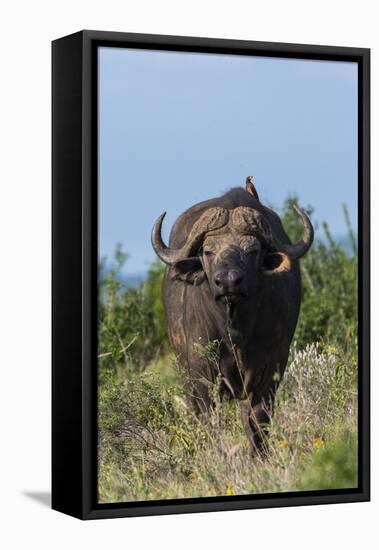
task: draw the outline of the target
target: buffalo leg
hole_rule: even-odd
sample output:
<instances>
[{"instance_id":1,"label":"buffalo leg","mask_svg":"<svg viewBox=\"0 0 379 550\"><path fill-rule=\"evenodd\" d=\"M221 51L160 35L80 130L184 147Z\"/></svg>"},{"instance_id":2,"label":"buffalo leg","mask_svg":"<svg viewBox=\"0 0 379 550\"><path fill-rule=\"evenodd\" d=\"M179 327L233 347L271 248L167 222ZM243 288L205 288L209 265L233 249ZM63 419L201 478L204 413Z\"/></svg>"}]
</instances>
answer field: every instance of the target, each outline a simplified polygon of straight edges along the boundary
<instances>
[{"instance_id":1,"label":"buffalo leg","mask_svg":"<svg viewBox=\"0 0 379 550\"><path fill-rule=\"evenodd\" d=\"M263 400L253 406L250 398L240 401L240 407L242 423L250 444L252 456L254 456L258 454L262 456L266 454L267 448L266 450L265 440L268 432L268 428L273 414L273 408L274 404L272 396L267 402Z\"/></svg>"},{"instance_id":2,"label":"buffalo leg","mask_svg":"<svg viewBox=\"0 0 379 550\"><path fill-rule=\"evenodd\" d=\"M210 393L212 385L207 381L203 379L200 379L195 381L187 383L186 386L189 404L193 411L197 414L203 414L209 412L213 406L213 402Z\"/></svg>"}]
</instances>

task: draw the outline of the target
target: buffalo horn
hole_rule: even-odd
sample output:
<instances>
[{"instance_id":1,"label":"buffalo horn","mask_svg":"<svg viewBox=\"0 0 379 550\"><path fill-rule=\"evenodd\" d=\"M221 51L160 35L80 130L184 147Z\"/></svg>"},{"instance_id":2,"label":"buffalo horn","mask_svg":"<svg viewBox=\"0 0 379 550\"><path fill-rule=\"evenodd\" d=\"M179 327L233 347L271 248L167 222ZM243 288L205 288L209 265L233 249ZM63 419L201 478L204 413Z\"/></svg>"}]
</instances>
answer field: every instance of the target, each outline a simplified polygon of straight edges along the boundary
<instances>
[{"instance_id":1,"label":"buffalo horn","mask_svg":"<svg viewBox=\"0 0 379 550\"><path fill-rule=\"evenodd\" d=\"M166 246L162 239L161 232L161 228L163 220L166 214L166 211L158 218L153 227L151 238L152 245L156 253L166 264L171 265L190 256L192 252L196 252L201 245L205 235L210 231L217 231L223 228L226 224L228 220L229 214L227 210L223 208L214 207L206 210L194 224L186 241L182 248L178 249L173 249Z\"/></svg>"},{"instance_id":2,"label":"buffalo horn","mask_svg":"<svg viewBox=\"0 0 379 550\"><path fill-rule=\"evenodd\" d=\"M159 217L154 224L152 231L151 238L152 245L154 250L159 258L166 264L171 265L176 262L184 258L183 249L172 249L167 247L163 241L161 233L161 229L163 220L166 215L166 211L159 216Z\"/></svg>"},{"instance_id":3,"label":"buffalo horn","mask_svg":"<svg viewBox=\"0 0 379 550\"><path fill-rule=\"evenodd\" d=\"M296 205L293 206L295 211L301 219L303 224L303 235L302 239L298 242L294 244L279 243L275 243L275 247L278 251L282 252L287 255L291 259L298 259L305 255L311 246L313 241L314 235L313 227L311 222L305 212Z\"/></svg>"}]
</instances>

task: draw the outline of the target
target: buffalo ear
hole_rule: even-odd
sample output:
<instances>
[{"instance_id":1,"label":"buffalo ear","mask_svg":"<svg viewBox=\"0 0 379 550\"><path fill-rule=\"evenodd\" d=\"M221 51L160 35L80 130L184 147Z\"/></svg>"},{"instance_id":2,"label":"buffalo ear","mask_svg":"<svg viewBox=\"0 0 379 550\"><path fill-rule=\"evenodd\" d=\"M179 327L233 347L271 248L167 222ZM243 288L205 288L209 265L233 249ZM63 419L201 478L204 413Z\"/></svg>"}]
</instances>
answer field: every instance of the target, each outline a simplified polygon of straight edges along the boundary
<instances>
[{"instance_id":1,"label":"buffalo ear","mask_svg":"<svg viewBox=\"0 0 379 550\"><path fill-rule=\"evenodd\" d=\"M289 257L285 254L280 252L276 252L272 253L267 253L264 258L262 266L263 271L266 275L270 275L279 273L288 272L291 267L291 261Z\"/></svg>"},{"instance_id":2,"label":"buffalo ear","mask_svg":"<svg viewBox=\"0 0 379 550\"><path fill-rule=\"evenodd\" d=\"M179 280L195 286L200 285L206 278L201 262L199 257L191 257L177 262L171 267L172 273L172 279Z\"/></svg>"}]
</instances>

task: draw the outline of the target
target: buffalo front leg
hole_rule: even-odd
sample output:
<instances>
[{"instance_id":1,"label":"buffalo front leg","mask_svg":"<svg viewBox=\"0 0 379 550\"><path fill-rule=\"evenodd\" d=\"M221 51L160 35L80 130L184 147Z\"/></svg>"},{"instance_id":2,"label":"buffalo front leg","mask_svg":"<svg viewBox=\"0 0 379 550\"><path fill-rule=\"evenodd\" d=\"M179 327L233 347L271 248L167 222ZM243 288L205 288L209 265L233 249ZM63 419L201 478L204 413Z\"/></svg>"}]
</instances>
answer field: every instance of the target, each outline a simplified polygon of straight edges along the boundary
<instances>
[{"instance_id":1,"label":"buffalo front leg","mask_svg":"<svg viewBox=\"0 0 379 550\"><path fill-rule=\"evenodd\" d=\"M216 373L211 363L205 358L199 357L195 347L190 355L187 363L182 371L184 376L182 377L185 387L187 396L187 400L195 413L200 414L208 413L213 408L214 400L214 396L216 389Z\"/></svg>"},{"instance_id":2,"label":"buffalo front leg","mask_svg":"<svg viewBox=\"0 0 379 550\"><path fill-rule=\"evenodd\" d=\"M183 380L187 398L187 402L191 409L197 414L204 414L209 412L213 407L213 402L212 395L214 392L214 383L204 376L200 375L196 372L192 371L189 376L186 376Z\"/></svg>"},{"instance_id":3,"label":"buffalo front leg","mask_svg":"<svg viewBox=\"0 0 379 550\"><path fill-rule=\"evenodd\" d=\"M202 380L191 384L188 389L189 389L189 400L191 407L195 413L200 414L208 413L211 409L213 404L210 394L211 385L206 383Z\"/></svg>"},{"instance_id":4,"label":"buffalo front leg","mask_svg":"<svg viewBox=\"0 0 379 550\"><path fill-rule=\"evenodd\" d=\"M250 444L252 457L258 455L263 456L267 454L267 449L266 442L268 429L273 413L273 409L274 403L271 397L268 402L263 400L253 406L250 398L249 398L244 400L240 401L240 407L242 424Z\"/></svg>"}]
</instances>

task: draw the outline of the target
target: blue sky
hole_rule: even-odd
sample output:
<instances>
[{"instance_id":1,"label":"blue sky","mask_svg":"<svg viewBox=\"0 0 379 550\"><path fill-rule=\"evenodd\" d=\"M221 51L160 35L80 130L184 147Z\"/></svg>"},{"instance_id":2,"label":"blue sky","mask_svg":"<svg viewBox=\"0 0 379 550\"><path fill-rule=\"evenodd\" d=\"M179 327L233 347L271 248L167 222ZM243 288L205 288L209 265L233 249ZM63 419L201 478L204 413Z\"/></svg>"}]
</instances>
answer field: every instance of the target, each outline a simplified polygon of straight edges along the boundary
<instances>
[{"instance_id":1,"label":"blue sky","mask_svg":"<svg viewBox=\"0 0 379 550\"><path fill-rule=\"evenodd\" d=\"M217 195L236 185L243 185L247 175L253 175L262 203L280 207L289 193L298 193L300 205L315 207L314 220L327 220L333 235L340 236L346 233L341 205L346 202L355 229L357 225L357 68L356 63L140 50L117 48L99 48L99 257L111 256L118 241L130 255L125 270L130 273L142 272L155 257L150 244L150 234L153 223L162 211L167 211L164 233L166 239L174 219L192 204Z\"/></svg>"}]
</instances>

